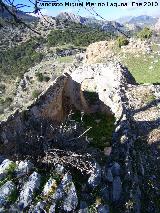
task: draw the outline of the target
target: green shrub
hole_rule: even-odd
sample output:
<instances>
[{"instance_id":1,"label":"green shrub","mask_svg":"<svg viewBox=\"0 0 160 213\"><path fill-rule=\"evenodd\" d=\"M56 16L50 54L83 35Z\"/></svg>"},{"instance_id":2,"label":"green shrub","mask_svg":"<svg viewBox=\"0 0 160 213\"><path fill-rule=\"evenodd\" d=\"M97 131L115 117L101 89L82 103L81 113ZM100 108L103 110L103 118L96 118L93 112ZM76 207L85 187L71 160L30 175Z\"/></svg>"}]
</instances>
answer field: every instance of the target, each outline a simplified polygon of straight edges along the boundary
<instances>
[{"instance_id":1,"label":"green shrub","mask_svg":"<svg viewBox=\"0 0 160 213\"><path fill-rule=\"evenodd\" d=\"M127 40L125 37L121 36L117 38L117 42L120 49L122 46L125 46L129 44L128 38Z\"/></svg>"},{"instance_id":2,"label":"green shrub","mask_svg":"<svg viewBox=\"0 0 160 213\"><path fill-rule=\"evenodd\" d=\"M84 114L83 119L83 125L85 129L88 129L88 127L92 127L87 133L88 138L92 138L93 139L90 143L90 146L98 148L102 150L106 147L109 146L111 146L112 137L112 133L113 133L115 127L114 124L115 120L113 115L112 117L111 115L107 117L104 113L94 113L90 114ZM73 116L73 120L80 122L81 113L78 110Z\"/></svg>"},{"instance_id":3,"label":"green shrub","mask_svg":"<svg viewBox=\"0 0 160 213\"><path fill-rule=\"evenodd\" d=\"M5 100L6 105L8 103L9 104L14 100L10 97L7 97Z\"/></svg>"},{"instance_id":4,"label":"green shrub","mask_svg":"<svg viewBox=\"0 0 160 213\"><path fill-rule=\"evenodd\" d=\"M41 91L37 90L34 90L32 93L32 97L35 98L36 98L40 95Z\"/></svg>"},{"instance_id":5,"label":"green shrub","mask_svg":"<svg viewBox=\"0 0 160 213\"><path fill-rule=\"evenodd\" d=\"M14 163L11 163L7 169L6 168L7 174L10 178L11 179L16 168L16 163L12 162Z\"/></svg>"},{"instance_id":6,"label":"green shrub","mask_svg":"<svg viewBox=\"0 0 160 213\"><path fill-rule=\"evenodd\" d=\"M141 40L148 39L152 37L152 30L150 28L146 27L144 28L142 28L144 29L140 31L137 35Z\"/></svg>"},{"instance_id":7,"label":"green shrub","mask_svg":"<svg viewBox=\"0 0 160 213\"><path fill-rule=\"evenodd\" d=\"M45 79L44 78L43 74L38 72L38 73L35 74L37 78L38 81L41 82Z\"/></svg>"},{"instance_id":8,"label":"green shrub","mask_svg":"<svg viewBox=\"0 0 160 213\"><path fill-rule=\"evenodd\" d=\"M13 190L15 191L12 191L11 195L7 198L7 201L10 203L15 203L17 199L19 194L17 189Z\"/></svg>"},{"instance_id":9,"label":"green shrub","mask_svg":"<svg viewBox=\"0 0 160 213\"><path fill-rule=\"evenodd\" d=\"M51 77L45 76L41 73L37 72L39 73L36 73L36 76L39 82L43 82L43 81L47 82L51 79L49 78Z\"/></svg>"},{"instance_id":10,"label":"green shrub","mask_svg":"<svg viewBox=\"0 0 160 213\"><path fill-rule=\"evenodd\" d=\"M47 82L50 80L50 77L46 76L45 75L43 79L46 83Z\"/></svg>"}]
</instances>

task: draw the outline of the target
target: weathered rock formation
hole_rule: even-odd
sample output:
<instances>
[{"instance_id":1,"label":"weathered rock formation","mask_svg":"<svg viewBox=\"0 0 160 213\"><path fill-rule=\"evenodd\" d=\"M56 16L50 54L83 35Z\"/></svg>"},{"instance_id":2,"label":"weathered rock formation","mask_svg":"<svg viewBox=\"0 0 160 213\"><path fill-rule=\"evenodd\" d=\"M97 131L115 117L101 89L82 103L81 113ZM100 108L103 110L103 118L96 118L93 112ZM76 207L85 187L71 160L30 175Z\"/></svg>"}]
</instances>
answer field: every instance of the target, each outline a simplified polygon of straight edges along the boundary
<instances>
[{"instance_id":1,"label":"weathered rock formation","mask_svg":"<svg viewBox=\"0 0 160 213\"><path fill-rule=\"evenodd\" d=\"M51 121L62 121L65 116L73 106L78 110L83 111L88 113L105 110L111 113L115 114L116 119L118 120L122 114L121 89L126 85L133 82L133 78L132 77L127 70L123 68L120 64L111 64L106 65L101 64L89 66L84 65L75 69L72 73L66 73L62 76L56 79L40 96L27 110L21 113L17 112L9 117L7 121L1 123L1 140L6 143L15 137L16 131L20 134L26 129L24 117L28 117L29 121L31 119ZM87 91L89 96L93 92L97 97L97 101L90 102L89 97L87 99Z\"/></svg>"},{"instance_id":2,"label":"weathered rock formation","mask_svg":"<svg viewBox=\"0 0 160 213\"><path fill-rule=\"evenodd\" d=\"M115 41L102 41L93 43L88 46L86 52L84 60L84 63L89 64L102 63L108 61L121 61L122 54L144 54L148 54L152 52L152 43L149 41L145 41L147 40L142 41L141 39L130 38L129 40L129 44L125 46L122 46L121 49L118 50L118 43ZM118 51L120 51L119 55L118 52Z\"/></svg>"},{"instance_id":3,"label":"weathered rock formation","mask_svg":"<svg viewBox=\"0 0 160 213\"><path fill-rule=\"evenodd\" d=\"M160 32L160 18L155 25L155 31Z\"/></svg>"},{"instance_id":4,"label":"weathered rock formation","mask_svg":"<svg viewBox=\"0 0 160 213\"><path fill-rule=\"evenodd\" d=\"M49 139L53 137L53 127L64 119L70 110L79 110L84 113L103 112L107 115L114 114L116 121L116 128L113 134L111 153L102 167L97 162L93 162L94 168L90 174L87 184L89 188L84 187L83 196L83 200L79 200L81 209L86 209L90 199L89 190L93 190L98 186L100 190L101 198L106 205L97 205L93 212L109 212L109 208L113 208L117 212L133 212L137 213L142 211L147 212L159 212L160 209L158 199L160 186L159 173L159 137L155 137L159 135L160 127L160 111L159 107L160 89L160 85L137 85L128 70L118 63L111 63L106 64L84 65L77 68L75 67L70 70L62 76L56 79L36 101L26 111L18 112L18 111L0 124L0 134L1 150L2 154L10 155L14 153L14 147L18 140L24 140L23 136L31 127L35 131L41 131L41 123L47 123L48 127L45 133L45 137ZM74 184L67 175L71 182L67 188L67 194L62 205L65 212L76 212L78 202ZM59 196L62 200L64 194L58 190L66 191L62 188L66 182L64 175L63 180L57 189L57 193L52 199L57 200ZM46 205L45 202L37 204L36 208L41 208ZM55 202L49 207L55 209ZM24 189L20 194L24 199ZM27 204L28 200L22 201ZM40 178L37 174L36 178ZM78 160L79 155L76 155ZM85 200L87 204L83 203Z\"/></svg>"},{"instance_id":5,"label":"weathered rock formation","mask_svg":"<svg viewBox=\"0 0 160 213\"><path fill-rule=\"evenodd\" d=\"M112 57L114 55L112 49L112 48L115 44L115 41L111 42L105 41L99 41L101 42L96 42L92 44L89 45L87 49L85 58L84 63L90 64L95 63L99 62L97 61L103 58L111 56L109 57Z\"/></svg>"}]
</instances>

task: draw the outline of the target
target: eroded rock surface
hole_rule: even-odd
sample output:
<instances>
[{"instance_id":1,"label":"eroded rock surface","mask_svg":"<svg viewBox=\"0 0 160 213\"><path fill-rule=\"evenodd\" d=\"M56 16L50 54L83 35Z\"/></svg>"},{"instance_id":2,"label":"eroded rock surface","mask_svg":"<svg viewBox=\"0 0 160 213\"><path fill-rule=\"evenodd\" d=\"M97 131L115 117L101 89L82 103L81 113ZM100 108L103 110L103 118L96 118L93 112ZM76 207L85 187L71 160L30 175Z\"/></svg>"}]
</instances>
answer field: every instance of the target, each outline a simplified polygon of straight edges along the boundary
<instances>
[{"instance_id":1,"label":"eroded rock surface","mask_svg":"<svg viewBox=\"0 0 160 213\"><path fill-rule=\"evenodd\" d=\"M160 85L137 85L130 73L119 63L110 63L107 64L83 65L79 67L73 67L62 76L56 79L36 101L25 111L21 112L17 112L0 124L0 141L2 145L2 154L11 155L18 137L19 141L24 139L23 134L28 133L27 129L32 126L34 133L41 132L39 136L39 147L45 137L52 142L53 135L56 122L61 122L71 109L79 110L84 113L105 112L108 116L114 114L116 121L116 127L113 134L111 150L102 166L98 166L93 173L88 173L87 179L83 187L80 199L77 194L77 186L69 173L61 172L62 178L59 185L54 184L54 190L52 187L52 181L49 181L46 186L47 190L51 191L51 205L49 208L52 213L56 210L56 201L62 201L62 205L57 208L67 211L66 212L78 210L82 211L88 208L86 206L78 208L78 202L85 201L93 211L106 212L112 209L118 212L141 212L142 209L145 212L159 212L160 207L158 199L160 186L159 147L160 110L159 105L160 89ZM97 195L98 204L93 205L93 194L88 192L93 190L99 188L101 193ZM33 207L41 209L48 207L42 198L43 203L36 202ZM48 124L45 134L41 126L42 121ZM67 137L66 149L72 148L71 144ZM99 205L99 195L106 205ZM25 202L25 206L30 205L32 198ZM80 155L74 153L77 159ZM88 181L92 187L87 186ZM27 196L19 196L27 199ZM69 158L69 154L65 159ZM48 147L45 147L46 152Z\"/></svg>"}]
</instances>

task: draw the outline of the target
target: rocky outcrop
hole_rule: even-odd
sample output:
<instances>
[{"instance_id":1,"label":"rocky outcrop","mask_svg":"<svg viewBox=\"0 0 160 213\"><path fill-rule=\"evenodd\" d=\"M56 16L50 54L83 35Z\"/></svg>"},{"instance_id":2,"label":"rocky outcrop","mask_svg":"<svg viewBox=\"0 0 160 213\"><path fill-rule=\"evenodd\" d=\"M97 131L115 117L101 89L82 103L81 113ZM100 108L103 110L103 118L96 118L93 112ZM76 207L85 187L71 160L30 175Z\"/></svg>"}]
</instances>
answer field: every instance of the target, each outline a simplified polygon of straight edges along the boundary
<instances>
[{"instance_id":1,"label":"rocky outcrop","mask_svg":"<svg viewBox=\"0 0 160 213\"><path fill-rule=\"evenodd\" d=\"M84 63L91 64L95 63L100 62L100 60L106 57L113 57L114 53L113 55L112 47L115 43L116 42L101 41L100 42L96 42L92 44L89 45L86 51L84 62Z\"/></svg>"},{"instance_id":2,"label":"rocky outcrop","mask_svg":"<svg viewBox=\"0 0 160 213\"><path fill-rule=\"evenodd\" d=\"M40 182L41 176L37 173L35 172L30 175L28 180L24 185L20 193L18 200L18 206L20 210L21 211L27 207L32 202L34 194L38 189L40 186Z\"/></svg>"},{"instance_id":3,"label":"rocky outcrop","mask_svg":"<svg viewBox=\"0 0 160 213\"><path fill-rule=\"evenodd\" d=\"M16 188L14 183L11 181L9 181L5 183L0 189L0 207L2 207L7 203L7 199L10 195L11 197L11 195Z\"/></svg>"},{"instance_id":4,"label":"rocky outcrop","mask_svg":"<svg viewBox=\"0 0 160 213\"><path fill-rule=\"evenodd\" d=\"M77 192L74 184L72 180L72 176L67 173L65 175L61 173L62 177L60 177L60 184L58 185L56 180L50 179L45 183L42 182L42 175L44 179L46 177L44 173L40 174L34 171L29 177L27 171L24 175L25 175L26 182L23 181L23 178L17 176L17 171L21 166L21 164L26 164L26 162L17 162L15 168L10 172L10 176L15 176L17 180L13 179L13 181L7 181L7 179L3 179L4 182L0 188L0 206L1 210L12 212L14 211L18 212L23 211L27 209L31 209L27 212L35 212L41 210L45 210L50 202L50 209L57 206L59 201L63 204L59 207L67 212L73 211L77 208L78 202ZM37 200L36 195L41 197L38 203L34 202ZM59 174L54 171L53 172L54 176ZM28 164L32 164L29 161Z\"/></svg>"},{"instance_id":5,"label":"rocky outcrop","mask_svg":"<svg viewBox=\"0 0 160 213\"><path fill-rule=\"evenodd\" d=\"M118 43L115 41L102 41L93 43L89 45L86 51L85 57L83 61L84 63L89 64L102 63L108 61L112 61L118 62L116 61L121 61L121 58L128 54L137 54L135 55L142 54L150 54L152 51L152 44L151 42L146 40L143 41L140 39L131 38L127 40L129 40L129 44L121 47L122 48L118 50ZM119 54L118 52L119 50Z\"/></svg>"},{"instance_id":6,"label":"rocky outcrop","mask_svg":"<svg viewBox=\"0 0 160 213\"><path fill-rule=\"evenodd\" d=\"M155 25L155 31L160 32L160 18Z\"/></svg>"},{"instance_id":7,"label":"rocky outcrop","mask_svg":"<svg viewBox=\"0 0 160 213\"><path fill-rule=\"evenodd\" d=\"M133 53L137 54L140 53L144 54L148 53L147 54L152 52L151 43L150 43L147 41L146 40L142 41L141 39L136 39L133 38L129 39L129 44L125 46L120 47L122 48L122 52L127 53L132 53L135 54Z\"/></svg>"},{"instance_id":8,"label":"rocky outcrop","mask_svg":"<svg viewBox=\"0 0 160 213\"><path fill-rule=\"evenodd\" d=\"M110 113L114 113L117 120L121 113L120 109L121 108L121 103L119 97L119 91L122 86L126 84L131 83L133 79L127 70L122 68L120 64L111 64L109 65L100 65L87 66L85 65L74 70L71 74L69 73L58 78L55 81L51 82L49 86L39 97L27 110L22 113L17 112L8 118L7 122L1 122L1 141L6 143L14 138L16 133L21 134L24 130L26 128L26 124L35 119L39 120L54 121L61 121L69 110L73 106L78 110L89 112L94 112L103 110L109 112L109 108L112 109ZM95 101L90 101L90 93L96 93ZM90 88L93 83L94 87ZM85 83L88 87L86 89Z\"/></svg>"},{"instance_id":9,"label":"rocky outcrop","mask_svg":"<svg viewBox=\"0 0 160 213\"><path fill-rule=\"evenodd\" d=\"M49 210L53 212L56 208L56 203L62 201L61 208L67 212L78 210L82 212L87 209L89 204L93 201L92 196L89 192L99 189L99 195L105 204L97 203L97 205L91 207L101 212L108 212L110 208L114 208L116 212L141 212L141 209L150 212L152 208L154 212L158 212L159 207L155 200L159 192L159 152L158 143L159 138L155 137L159 131L160 122L159 117L159 109L160 85L137 85L130 73L121 64L116 62L116 63L85 65L68 69L66 73L52 82L43 94L39 96L35 102L25 111L16 113L9 117L7 121L1 123L0 134L3 154L6 151L11 152L12 145L17 142L17 138L24 141L23 135L28 128L34 132L43 131L41 124L42 121L48 124L45 136L47 139L53 138L53 133L56 123L61 122L70 110L79 110L84 113L105 112L108 116L114 114L116 121L116 126L112 140L112 146L105 163L101 166L96 162L92 162L93 170L88 173L87 179L83 185L83 189L80 196L82 200L80 200L76 193L77 187L75 177L72 179L74 172L71 174L65 173L62 168L57 170L64 172L65 174L57 188L54 178L48 179L44 189L43 194L52 192L52 202ZM26 188L32 186L37 189L40 184L29 184L28 179L25 183L26 187L22 188L23 197L28 199L23 203L30 206L33 196L24 196L24 191L28 192ZM42 209L46 207L46 200L41 200L32 207L36 209ZM71 153L78 159L81 155L76 153ZM71 144L66 146L64 151L72 147ZM65 162L69 160L70 155L66 155ZM43 133L39 138L39 143L43 138ZM20 167L25 167L26 163L21 163ZM80 209L77 209L78 203L81 203ZM32 171L33 167L29 168L28 163L27 168ZM88 205L82 205L85 200ZM22 169L22 173L28 170ZM53 155L55 160L57 156ZM152 183L153 189L149 183ZM75 161L71 164L76 164ZM75 148L77 146L73 143ZM86 159L86 166L88 162ZM35 190L28 190L32 192ZM35 128L35 124L38 129ZM6 172L2 171L2 174Z\"/></svg>"}]
</instances>

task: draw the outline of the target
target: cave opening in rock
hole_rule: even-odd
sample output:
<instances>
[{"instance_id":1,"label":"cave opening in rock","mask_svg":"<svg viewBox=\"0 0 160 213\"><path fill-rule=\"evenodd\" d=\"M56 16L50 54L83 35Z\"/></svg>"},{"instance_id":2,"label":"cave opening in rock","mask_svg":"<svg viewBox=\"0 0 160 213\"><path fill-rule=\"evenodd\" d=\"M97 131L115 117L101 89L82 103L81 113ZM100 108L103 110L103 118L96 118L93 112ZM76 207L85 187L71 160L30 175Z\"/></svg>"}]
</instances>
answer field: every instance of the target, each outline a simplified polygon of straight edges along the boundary
<instances>
[{"instance_id":1,"label":"cave opening in rock","mask_svg":"<svg viewBox=\"0 0 160 213\"><path fill-rule=\"evenodd\" d=\"M87 82L87 88L85 88L84 83L80 84L72 80L72 85L69 83L61 96L61 106L53 109L52 103L51 105L51 109L47 109L50 115L55 114L52 120L43 117L37 118L33 116L33 110L28 111L26 110L19 114L18 118L23 123L24 129L20 133L19 129L15 132L12 138L13 142L1 147L1 153L14 160L21 159L30 158L36 163L42 160L50 150L60 150L65 153L72 152L85 155L86 154L91 155L91 158L94 158L100 163L110 155L112 148L112 134L115 128L115 118L109 107L104 104L99 98L99 94L95 91L97 87L91 83ZM58 117L60 117L59 122L53 119ZM72 88L71 92L69 92L68 86ZM44 96L40 97L44 102ZM57 153L54 153L53 157L55 157ZM59 98L55 98L56 102Z\"/></svg>"},{"instance_id":2,"label":"cave opening in rock","mask_svg":"<svg viewBox=\"0 0 160 213\"><path fill-rule=\"evenodd\" d=\"M21 161L30 160L34 164L36 171L44 180L41 184L40 189L37 193L38 200L33 199L35 203L44 198L39 196L40 190L44 187L44 183L51 178L55 179L58 186L64 181L66 177L68 182L71 176L72 176L71 189L76 189L76 193L79 203L77 209L81 206L81 201L86 201L91 213L95 211L96 207L102 198L102 204L106 198L107 187L113 188L108 175L108 166L112 168L115 173L115 166L119 176L119 164L110 164L112 155L112 134L115 128L115 121L118 117L114 115L115 111L112 105L114 101L119 103L119 99L112 101L109 96L114 92L107 90L106 84L98 89L93 79L88 79L80 83L72 79L58 78L63 84L54 85L49 88L46 93L41 95L35 104L28 109L16 114L12 117L3 125L0 140L4 143L1 152L9 159L15 161ZM57 213L61 207L58 202L56 205ZM61 172L58 174L57 169L60 165ZM120 194L121 192L121 181L120 183ZM112 208L112 204L109 206Z\"/></svg>"},{"instance_id":3,"label":"cave opening in rock","mask_svg":"<svg viewBox=\"0 0 160 213\"><path fill-rule=\"evenodd\" d=\"M101 102L96 98L96 105L91 104L91 112L86 112L78 110L73 107L61 122L53 123L52 121L38 120L30 120L29 127L23 135L17 135L17 137L14 149L10 150L13 154L12 157L17 156L19 159L32 158L36 163L38 158L43 158L46 152L50 152L50 150L60 150L65 153L61 154L64 155L71 152L81 155L90 154L92 159L93 157L100 163L110 155L112 148L112 135L114 131L115 127L115 119L114 115L108 112L108 108L103 107L97 105L97 101ZM99 111L102 107L104 111ZM56 154L52 157L56 157Z\"/></svg>"}]
</instances>

